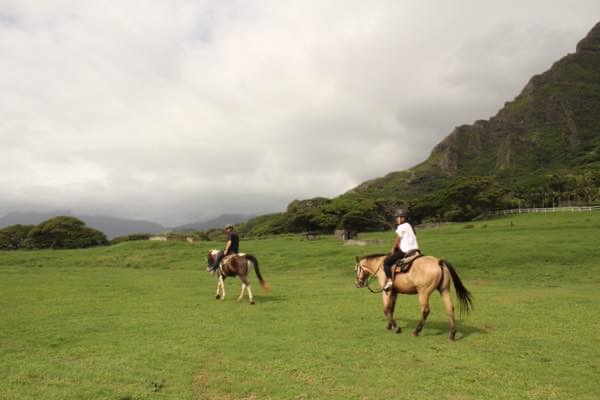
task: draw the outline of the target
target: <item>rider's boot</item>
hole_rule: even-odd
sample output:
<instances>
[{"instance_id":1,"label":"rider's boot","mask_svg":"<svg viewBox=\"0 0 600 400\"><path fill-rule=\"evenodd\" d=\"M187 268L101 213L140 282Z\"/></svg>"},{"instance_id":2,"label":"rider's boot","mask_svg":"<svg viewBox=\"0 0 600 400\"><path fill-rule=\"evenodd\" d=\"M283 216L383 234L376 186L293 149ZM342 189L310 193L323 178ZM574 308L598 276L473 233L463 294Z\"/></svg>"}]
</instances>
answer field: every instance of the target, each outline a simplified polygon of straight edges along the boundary
<instances>
[{"instance_id":1,"label":"rider's boot","mask_svg":"<svg viewBox=\"0 0 600 400\"><path fill-rule=\"evenodd\" d=\"M393 284L391 279L388 278L383 288L384 291L388 291L392 289Z\"/></svg>"}]
</instances>

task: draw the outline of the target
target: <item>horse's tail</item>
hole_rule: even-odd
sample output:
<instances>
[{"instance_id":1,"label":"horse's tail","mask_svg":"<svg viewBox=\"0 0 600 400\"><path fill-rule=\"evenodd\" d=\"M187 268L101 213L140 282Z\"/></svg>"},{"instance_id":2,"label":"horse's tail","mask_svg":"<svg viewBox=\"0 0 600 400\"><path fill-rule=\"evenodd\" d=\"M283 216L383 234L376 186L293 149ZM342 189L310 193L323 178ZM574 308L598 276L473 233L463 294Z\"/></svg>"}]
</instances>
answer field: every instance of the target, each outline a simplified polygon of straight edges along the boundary
<instances>
[{"instance_id":1,"label":"horse's tail","mask_svg":"<svg viewBox=\"0 0 600 400\"><path fill-rule=\"evenodd\" d=\"M459 301L459 307L461 316L463 313L468 314L473 308L472 300L472 296L470 292L466 289L454 268L450 263L444 260L439 260L440 267L446 266L449 271L451 275L452 279L456 292L457 297Z\"/></svg>"},{"instance_id":2,"label":"horse's tail","mask_svg":"<svg viewBox=\"0 0 600 400\"><path fill-rule=\"evenodd\" d=\"M247 254L243 256L253 265L253 266L258 279L261 285L266 294L269 290L269 287L266 282L263 278L260 272L259 267L259 263L256 257L252 255Z\"/></svg>"}]
</instances>

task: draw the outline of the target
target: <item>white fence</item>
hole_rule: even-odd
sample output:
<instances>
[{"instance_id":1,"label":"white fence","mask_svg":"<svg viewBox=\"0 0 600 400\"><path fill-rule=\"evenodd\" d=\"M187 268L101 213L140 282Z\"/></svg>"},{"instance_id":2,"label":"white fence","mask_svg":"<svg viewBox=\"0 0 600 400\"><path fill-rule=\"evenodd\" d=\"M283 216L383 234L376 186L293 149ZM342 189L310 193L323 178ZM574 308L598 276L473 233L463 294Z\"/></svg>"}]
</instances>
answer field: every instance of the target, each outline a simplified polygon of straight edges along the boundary
<instances>
[{"instance_id":1,"label":"white fence","mask_svg":"<svg viewBox=\"0 0 600 400\"><path fill-rule=\"evenodd\" d=\"M564 207L542 208L522 208L506 210L495 211L490 214L495 215L507 215L511 214L532 213L541 213L564 212L573 212L596 211L600 211L600 206L583 206L581 207Z\"/></svg>"}]
</instances>

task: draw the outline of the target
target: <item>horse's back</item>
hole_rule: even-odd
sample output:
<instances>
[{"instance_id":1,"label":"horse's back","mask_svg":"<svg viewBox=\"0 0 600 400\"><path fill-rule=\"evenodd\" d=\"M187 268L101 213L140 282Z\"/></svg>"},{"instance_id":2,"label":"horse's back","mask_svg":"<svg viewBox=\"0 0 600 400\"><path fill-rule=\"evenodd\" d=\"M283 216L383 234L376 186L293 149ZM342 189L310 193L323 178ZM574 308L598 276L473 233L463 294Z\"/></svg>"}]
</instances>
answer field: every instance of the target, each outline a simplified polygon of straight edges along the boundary
<instances>
[{"instance_id":1,"label":"horse's back","mask_svg":"<svg viewBox=\"0 0 600 400\"><path fill-rule=\"evenodd\" d=\"M245 254L235 254L230 256L226 261L224 260L223 268L227 276L246 276L248 272L248 262L246 258L245 259Z\"/></svg>"},{"instance_id":2,"label":"horse's back","mask_svg":"<svg viewBox=\"0 0 600 400\"><path fill-rule=\"evenodd\" d=\"M439 264L439 258L432 256L423 256L414 261L410 271L407 273L410 279L416 286L427 285L432 282L439 282L439 279L442 273L442 270Z\"/></svg>"}]
</instances>

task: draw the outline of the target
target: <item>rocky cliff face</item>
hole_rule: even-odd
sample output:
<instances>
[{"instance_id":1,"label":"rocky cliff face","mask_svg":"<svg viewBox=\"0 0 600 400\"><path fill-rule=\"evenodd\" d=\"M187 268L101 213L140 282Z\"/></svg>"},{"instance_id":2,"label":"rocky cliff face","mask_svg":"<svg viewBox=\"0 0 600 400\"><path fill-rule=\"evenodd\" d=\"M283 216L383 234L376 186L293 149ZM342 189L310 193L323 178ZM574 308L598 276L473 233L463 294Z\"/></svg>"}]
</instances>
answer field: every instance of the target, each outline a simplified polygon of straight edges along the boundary
<instances>
[{"instance_id":1,"label":"rocky cliff face","mask_svg":"<svg viewBox=\"0 0 600 400\"><path fill-rule=\"evenodd\" d=\"M576 48L576 52L580 54L583 53L600 53L600 23L596 24L586 37L579 42Z\"/></svg>"},{"instance_id":2,"label":"rocky cliff face","mask_svg":"<svg viewBox=\"0 0 600 400\"><path fill-rule=\"evenodd\" d=\"M459 177L494 175L510 185L524 182L525 186L532 184L527 179L532 176L570 173L579 174L600 169L600 22L576 46L576 53L570 54L558 61L547 71L531 78L520 94L512 101L508 102L494 117L456 128L440 143L434 148L426 161L408 170L393 172L383 177L367 181L344 195L374 198L408 198L420 196L443 188Z\"/></svg>"},{"instance_id":3,"label":"rocky cliff face","mask_svg":"<svg viewBox=\"0 0 600 400\"><path fill-rule=\"evenodd\" d=\"M533 77L518 96L513 101L506 103L496 116L487 121L478 121L472 125L458 127L433 149L430 159L425 162L437 166L442 174L447 176L481 174L488 174L511 169L525 169L532 170L579 165L598 160L598 140L600 133L600 22L590 32L577 46L577 51L556 62L549 71Z\"/></svg>"}]
</instances>

